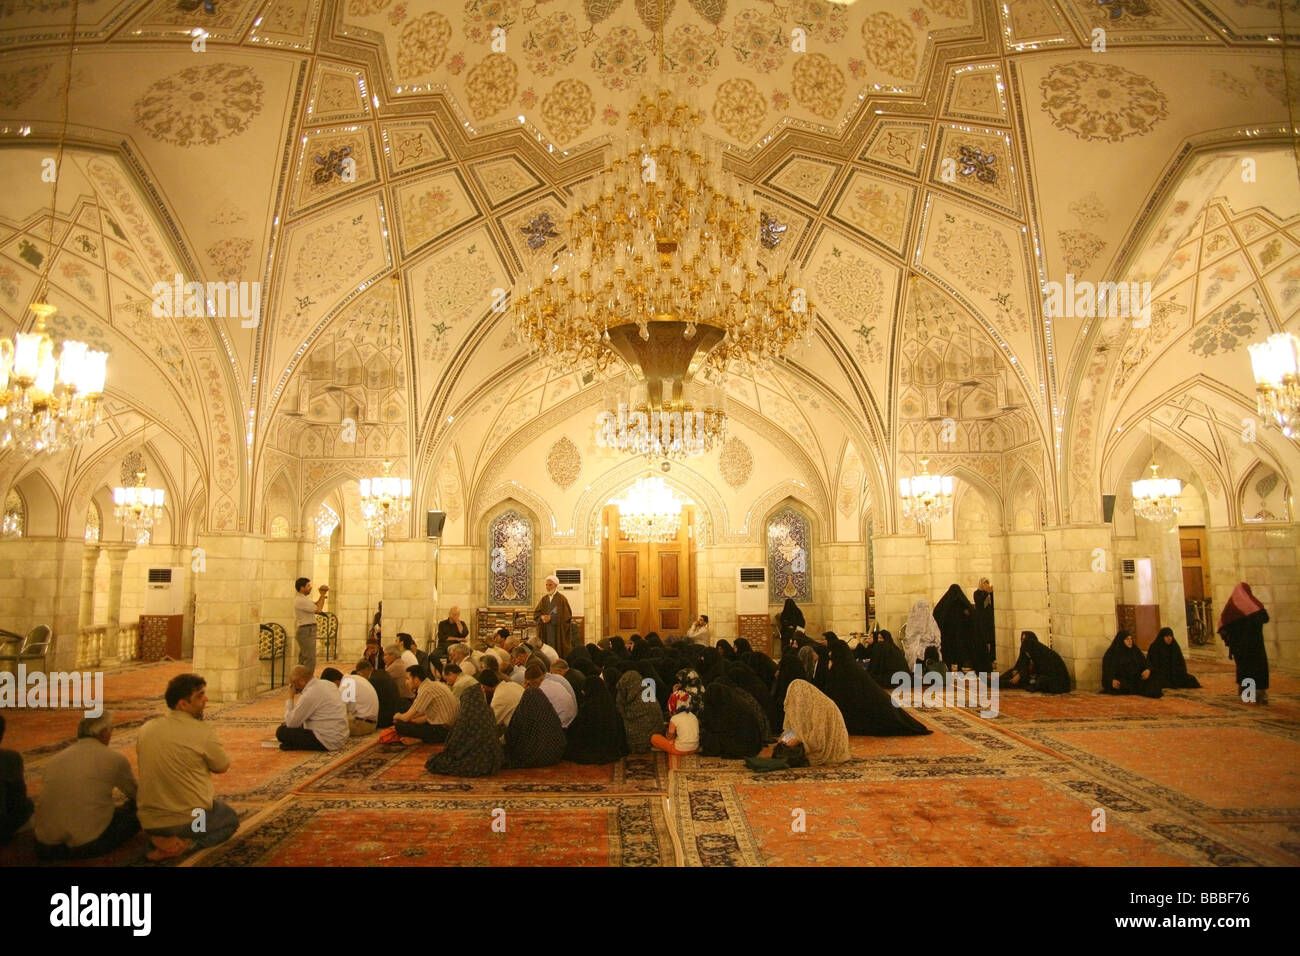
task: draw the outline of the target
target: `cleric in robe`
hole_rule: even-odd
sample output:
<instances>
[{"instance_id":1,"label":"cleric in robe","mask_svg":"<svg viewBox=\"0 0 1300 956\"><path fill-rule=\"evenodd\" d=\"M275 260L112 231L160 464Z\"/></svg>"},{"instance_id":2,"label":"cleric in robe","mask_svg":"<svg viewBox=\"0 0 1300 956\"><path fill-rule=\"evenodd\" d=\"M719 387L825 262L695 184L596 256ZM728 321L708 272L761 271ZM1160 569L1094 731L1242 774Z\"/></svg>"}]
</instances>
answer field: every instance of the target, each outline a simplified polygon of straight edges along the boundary
<instances>
[{"instance_id":1,"label":"cleric in robe","mask_svg":"<svg viewBox=\"0 0 1300 956\"><path fill-rule=\"evenodd\" d=\"M539 627L539 635L545 643L550 645L562 654L568 649L561 641L567 637L569 624L571 619L571 610L566 598L558 590L558 577L551 575L545 579L546 595L541 598L535 609L535 619Z\"/></svg>"}]
</instances>

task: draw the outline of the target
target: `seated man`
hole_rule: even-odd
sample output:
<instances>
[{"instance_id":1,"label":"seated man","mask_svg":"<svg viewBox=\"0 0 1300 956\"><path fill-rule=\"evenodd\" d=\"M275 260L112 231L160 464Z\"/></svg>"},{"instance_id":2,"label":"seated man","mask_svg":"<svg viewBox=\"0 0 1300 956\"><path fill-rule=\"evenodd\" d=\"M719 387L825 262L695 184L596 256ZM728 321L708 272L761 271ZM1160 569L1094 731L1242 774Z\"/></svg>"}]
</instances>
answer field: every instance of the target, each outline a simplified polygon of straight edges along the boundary
<instances>
[{"instance_id":1,"label":"seated man","mask_svg":"<svg viewBox=\"0 0 1300 956\"><path fill-rule=\"evenodd\" d=\"M501 627L491 634L488 639L488 652L496 657L500 664L504 665L508 663L510 655L507 645L507 641L510 637L510 632L507 628Z\"/></svg>"},{"instance_id":2,"label":"seated man","mask_svg":"<svg viewBox=\"0 0 1300 956\"><path fill-rule=\"evenodd\" d=\"M497 728L503 732L508 725L524 693L524 686L509 680L500 678L496 671L486 670L480 673L476 680L493 689L489 701Z\"/></svg>"},{"instance_id":3,"label":"seated man","mask_svg":"<svg viewBox=\"0 0 1300 956\"><path fill-rule=\"evenodd\" d=\"M362 659L358 664L355 671L357 677L368 680L376 693L378 705L376 725L380 730L392 726L393 716L401 705L401 697L396 686L387 671L383 669L373 669L369 660Z\"/></svg>"},{"instance_id":4,"label":"seated man","mask_svg":"<svg viewBox=\"0 0 1300 956\"><path fill-rule=\"evenodd\" d=\"M394 718L394 727L404 743L430 742L436 743L445 741L459 711L459 702L453 695L450 689L443 681L434 679L420 666L409 668L407 678L414 700L410 708Z\"/></svg>"},{"instance_id":5,"label":"seated man","mask_svg":"<svg viewBox=\"0 0 1300 956\"><path fill-rule=\"evenodd\" d=\"M227 772L231 763L211 726L202 722L207 700L205 679L195 674L182 674L171 679L164 694L169 713L146 723L139 732L137 747L139 775L138 814L140 822L155 846L148 856L153 861L179 856L193 848L212 847L228 839L239 827L238 815L229 805L215 800L211 774Z\"/></svg>"},{"instance_id":6,"label":"seated man","mask_svg":"<svg viewBox=\"0 0 1300 956\"><path fill-rule=\"evenodd\" d=\"M530 649L525 645L521 643L513 647L508 665L502 668L502 676L518 684L522 687L525 682L525 673L527 665L532 657Z\"/></svg>"},{"instance_id":7,"label":"seated man","mask_svg":"<svg viewBox=\"0 0 1300 956\"><path fill-rule=\"evenodd\" d=\"M447 619L440 622L437 627L437 648L434 654L440 659L445 659L448 655L450 648L462 644L468 640L469 632L468 625L461 619L459 606L452 606L449 610Z\"/></svg>"},{"instance_id":8,"label":"seated man","mask_svg":"<svg viewBox=\"0 0 1300 956\"><path fill-rule=\"evenodd\" d=\"M535 653L540 654L543 659L545 664L548 669L560 656L557 650L553 647L540 641L540 638L534 638L531 643Z\"/></svg>"},{"instance_id":9,"label":"seated man","mask_svg":"<svg viewBox=\"0 0 1300 956\"><path fill-rule=\"evenodd\" d=\"M444 683L450 688L458 700L467 688L479 686L475 678L461 669L459 665L451 663L444 668L443 679Z\"/></svg>"},{"instance_id":10,"label":"seated man","mask_svg":"<svg viewBox=\"0 0 1300 956\"><path fill-rule=\"evenodd\" d=\"M27 795L22 757L17 751L0 750L0 846L6 846L15 834L25 825L32 816L34 805ZM5 724L4 717L0 714L0 740L4 739Z\"/></svg>"},{"instance_id":11,"label":"seated man","mask_svg":"<svg viewBox=\"0 0 1300 956\"><path fill-rule=\"evenodd\" d=\"M408 704L413 697L407 679L407 671L408 665L403 662L403 653L400 644L390 644L384 650L384 659L385 669L394 683L399 692L400 697Z\"/></svg>"},{"instance_id":12,"label":"seated man","mask_svg":"<svg viewBox=\"0 0 1300 956\"><path fill-rule=\"evenodd\" d=\"M408 667L417 665L427 667L428 656L425 652L417 648L413 637L408 633L402 632L397 635L398 642L402 649L401 655L404 665Z\"/></svg>"},{"instance_id":13,"label":"seated man","mask_svg":"<svg viewBox=\"0 0 1300 956\"><path fill-rule=\"evenodd\" d=\"M379 636L372 635L366 639L366 642L363 657L371 664L372 668L380 669L384 666L383 661L383 654Z\"/></svg>"},{"instance_id":14,"label":"seated man","mask_svg":"<svg viewBox=\"0 0 1300 956\"><path fill-rule=\"evenodd\" d=\"M346 677L335 668L329 667L322 672L321 679L335 684L338 688L347 713L349 736L364 736L376 731L379 712L379 701L378 694L368 680L350 675Z\"/></svg>"},{"instance_id":15,"label":"seated man","mask_svg":"<svg viewBox=\"0 0 1300 956\"><path fill-rule=\"evenodd\" d=\"M140 830L135 801L138 785L127 759L122 753L109 749L113 728L113 713L105 709L98 718L82 718L77 727L77 741L51 758L43 768L43 786L35 816L35 853L43 861L93 858L110 852L129 840ZM126 801L118 807L113 794L115 787Z\"/></svg>"},{"instance_id":16,"label":"seated man","mask_svg":"<svg viewBox=\"0 0 1300 956\"><path fill-rule=\"evenodd\" d=\"M461 673L465 674L472 678L477 674L477 667L472 661L470 648L465 644L456 644L451 646L448 652L448 660L453 664L459 666Z\"/></svg>"},{"instance_id":17,"label":"seated man","mask_svg":"<svg viewBox=\"0 0 1300 956\"><path fill-rule=\"evenodd\" d=\"M347 712L338 688L327 681L312 677L312 671L304 665L297 665L290 671L290 688L285 707L285 720L275 731L281 750L335 751L343 747L349 735Z\"/></svg>"},{"instance_id":18,"label":"seated man","mask_svg":"<svg viewBox=\"0 0 1300 956\"><path fill-rule=\"evenodd\" d=\"M576 717L578 709L576 695L568 681L561 677L547 672L544 663L540 660L535 660L528 665L526 676L528 686L536 686L545 694L555 710L562 726L567 729Z\"/></svg>"}]
</instances>

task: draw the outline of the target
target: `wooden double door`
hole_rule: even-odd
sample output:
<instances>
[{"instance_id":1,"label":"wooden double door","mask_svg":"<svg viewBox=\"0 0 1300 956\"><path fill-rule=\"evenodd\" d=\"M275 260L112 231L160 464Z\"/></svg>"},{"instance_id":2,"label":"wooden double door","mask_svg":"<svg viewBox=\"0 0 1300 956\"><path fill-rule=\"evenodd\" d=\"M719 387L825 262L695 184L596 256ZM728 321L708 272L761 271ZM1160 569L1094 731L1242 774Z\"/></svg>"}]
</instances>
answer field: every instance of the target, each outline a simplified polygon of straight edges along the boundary
<instances>
[{"instance_id":1,"label":"wooden double door","mask_svg":"<svg viewBox=\"0 0 1300 956\"><path fill-rule=\"evenodd\" d=\"M695 556L692 533L694 508L687 506L683 509L681 527L675 540L664 543L631 542L620 530L618 507L610 504L604 509L603 518L605 528L604 549L605 585L604 604L605 636L628 636L656 631L661 637L683 634L695 619Z\"/></svg>"}]
</instances>

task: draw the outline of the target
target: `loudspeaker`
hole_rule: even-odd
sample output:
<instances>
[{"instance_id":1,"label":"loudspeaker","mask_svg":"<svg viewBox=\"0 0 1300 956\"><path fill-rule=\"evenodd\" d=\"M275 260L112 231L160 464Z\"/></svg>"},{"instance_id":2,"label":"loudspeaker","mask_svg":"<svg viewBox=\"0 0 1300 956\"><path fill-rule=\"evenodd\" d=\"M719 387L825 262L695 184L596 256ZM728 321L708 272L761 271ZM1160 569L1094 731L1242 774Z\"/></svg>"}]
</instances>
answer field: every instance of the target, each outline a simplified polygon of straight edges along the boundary
<instances>
[{"instance_id":1,"label":"loudspeaker","mask_svg":"<svg viewBox=\"0 0 1300 956\"><path fill-rule=\"evenodd\" d=\"M426 518L426 534L428 538L440 538L446 518L445 512L439 511L428 511Z\"/></svg>"},{"instance_id":2,"label":"loudspeaker","mask_svg":"<svg viewBox=\"0 0 1300 956\"><path fill-rule=\"evenodd\" d=\"M1112 522L1113 518L1116 496L1112 494L1110 495L1103 494L1102 499L1103 520L1108 523Z\"/></svg>"}]
</instances>

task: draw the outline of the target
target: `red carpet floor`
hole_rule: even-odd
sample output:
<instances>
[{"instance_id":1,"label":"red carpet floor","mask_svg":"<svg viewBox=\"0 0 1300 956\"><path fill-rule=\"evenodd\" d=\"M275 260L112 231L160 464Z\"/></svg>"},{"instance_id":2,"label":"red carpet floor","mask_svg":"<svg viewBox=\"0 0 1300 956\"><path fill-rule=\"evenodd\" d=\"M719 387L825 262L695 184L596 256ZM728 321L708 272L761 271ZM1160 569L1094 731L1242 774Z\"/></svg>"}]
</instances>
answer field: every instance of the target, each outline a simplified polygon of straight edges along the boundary
<instances>
[{"instance_id":1,"label":"red carpet floor","mask_svg":"<svg viewBox=\"0 0 1300 956\"><path fill-rule=\"evenodd\" d=\"M1167 692L1162 700L1106 697L1086 690L1055 698L1005 691L997 719L981 719L975 710L940 709L915 712L934 732L927 737L851 738L852 760L841 766L757 774L737 762L691 755L670 766L662 755L637 755L608 766L561 765L474 779L435 777L422 768L435 746L382 745L374 737L352 740L341 754L289 753L263 747L283 714L281 689L239 704L211 705L208 714L233 760L231 772L216 778L217 793L241 813L241 829L227 844L193 855L180 865L426 865L496 866L844 865L1211 866L1300 864L1300 678L1275 672L1269 707L1247 706L1235 698L1230 663L1192 660L1203 690ZM139 727L164 709L160 696L168 678L188 667L179 662L137 667L106 677L105 695L119 722L112 744L133 762ZM39 797L43 763L72 739L79 713L10 711L5 745L24 751L29 792ZM33 865L29 830L0 852L0 866ZM142 836L97 865L145 865Z\"/></svg>"}]
</instances>

